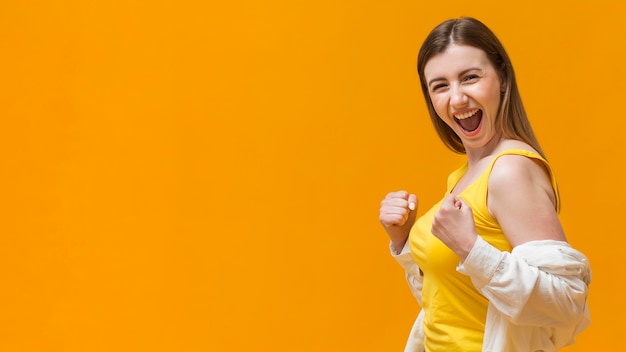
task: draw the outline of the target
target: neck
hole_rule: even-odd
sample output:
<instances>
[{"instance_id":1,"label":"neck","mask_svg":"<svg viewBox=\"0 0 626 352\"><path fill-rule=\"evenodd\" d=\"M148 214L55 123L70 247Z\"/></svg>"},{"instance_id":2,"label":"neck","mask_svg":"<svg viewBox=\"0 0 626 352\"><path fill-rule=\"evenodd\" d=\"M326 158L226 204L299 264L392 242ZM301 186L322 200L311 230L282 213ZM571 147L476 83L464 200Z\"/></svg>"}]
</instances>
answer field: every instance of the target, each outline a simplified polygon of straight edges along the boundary
<instances>
[{"instance_id":1,"label":"neck","mask_svg":"<svg viewBox=\"0 0 626 352\"><path fill-rule=\"evenodd\" d=\"M490 140L483 146L476 148L471 148L466 146L466 155L468 162L468 167L470 168L478 163L485 158L493 154L504 139L500 136L495 136Z\"/></svg>"}]
</instances>

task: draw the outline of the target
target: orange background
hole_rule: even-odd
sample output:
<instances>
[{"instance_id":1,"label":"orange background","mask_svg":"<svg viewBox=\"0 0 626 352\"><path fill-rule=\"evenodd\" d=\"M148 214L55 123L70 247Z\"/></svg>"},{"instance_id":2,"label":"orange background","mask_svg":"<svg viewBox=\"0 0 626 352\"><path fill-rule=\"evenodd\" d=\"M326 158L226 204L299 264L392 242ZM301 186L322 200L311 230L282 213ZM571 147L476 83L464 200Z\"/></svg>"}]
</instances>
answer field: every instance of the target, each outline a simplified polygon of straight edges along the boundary
<instances>
[{"instance_id":1,"label":"orange background","mask_svg":"<svg viewBox=\"0 0 626 352\"><path fill-rule=\"evenodd\" d=\"M562 219L571 243L589 256L594 275L589 302L594 323L568 351L614 351L623 348L625 274L622 255L625 244L621 209L626 193L622 175L626 88L625 5L617 0L585 3L528 1L505 5L500 1L313 1L146 1L3 1L0 5L0 42L1 58L0 131L2 206L0 220L0 351L400 351L418 308L405 284L402 271L388 254L387 237L377 221L380 200L389 190L408 189L419 194L423 211L443 194L446 176L463 158L448 152L437 138L428 119L415 70L416 51L430 28L445 19L463 15L478 16L498 34L512 57L528 113L560 181L563 202Z\"/></svg>"}]
</instances>

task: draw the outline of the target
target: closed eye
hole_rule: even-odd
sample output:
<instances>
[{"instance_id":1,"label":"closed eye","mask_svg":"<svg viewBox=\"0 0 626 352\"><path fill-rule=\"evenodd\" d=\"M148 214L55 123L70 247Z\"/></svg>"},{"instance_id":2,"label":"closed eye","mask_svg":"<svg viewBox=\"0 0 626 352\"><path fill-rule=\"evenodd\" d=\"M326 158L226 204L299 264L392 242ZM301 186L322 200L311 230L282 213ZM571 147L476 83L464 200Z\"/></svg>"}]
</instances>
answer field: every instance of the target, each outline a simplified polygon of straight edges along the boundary
<instances>
[{"instance_id":1,"label":"closed eye","mask_svg":"<svg viewBox=\"0 0 626 352\"><path fill-rule=\"evenodd\" d=\"M463 78L463 82L470 82L475 80L479 78L479 76L475 74L471 74L469 75L468 75Z\"/></svg>"},{"instance_id":2,"label":"closed eye","mask_svg":"<svg viewBox=\"0 0 626 352\"><path fill-rule=\"evenodd\" d=\"M431 88L433 92L439 91L447 87L447 85L443 83L439 83L432 86L432 88Z\"/></svg>"}]
</instances>

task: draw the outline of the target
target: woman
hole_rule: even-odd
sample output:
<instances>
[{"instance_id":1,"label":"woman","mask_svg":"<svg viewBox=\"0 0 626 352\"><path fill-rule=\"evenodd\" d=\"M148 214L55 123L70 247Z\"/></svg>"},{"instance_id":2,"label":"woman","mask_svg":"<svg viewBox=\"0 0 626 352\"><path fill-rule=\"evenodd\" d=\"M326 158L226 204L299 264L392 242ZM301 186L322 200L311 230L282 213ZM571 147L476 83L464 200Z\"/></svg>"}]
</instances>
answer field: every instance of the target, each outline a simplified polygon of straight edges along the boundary
<instances>
[{"instance_id":1,"label":"woman","mask_svg":"<svg viewBox=\"0 0 626 352\"><path fill-rule=\"evenodd\" d=\"M568 244L558 217L559 195L555 178L535 137L523 107L510 59L498 39L484 24L473 18L461 18L442 22L427 37L418 54L418 74L433 124L443 142L452 150L467 155L466 164L449 175L446 196L416 221L417 196L404 191L390 192L381 203L379 219L391 239L392 254L405 269L408 282L422 309L413 327L405 351L493 351L554 351L573 342L574 336L590 324L586 301L591 274L587 258Z\"/></svg>"}]
</instances>

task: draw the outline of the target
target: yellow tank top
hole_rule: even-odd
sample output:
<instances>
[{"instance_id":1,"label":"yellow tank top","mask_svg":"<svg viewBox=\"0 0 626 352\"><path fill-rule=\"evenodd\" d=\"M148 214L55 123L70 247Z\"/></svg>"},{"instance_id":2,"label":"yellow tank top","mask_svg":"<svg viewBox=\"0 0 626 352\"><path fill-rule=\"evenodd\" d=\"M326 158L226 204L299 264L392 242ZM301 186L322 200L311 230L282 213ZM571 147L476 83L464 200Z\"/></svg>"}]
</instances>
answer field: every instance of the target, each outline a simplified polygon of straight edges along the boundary
<instances>
[{"instance_id":1,"label":"yellow tank top","mask_svg":"<svg viewBox=\"0 0 626 352\"><path fill-rule=\"evenodd\" d=\"M412 256L424 274L422 297L422 305L425 315L424 320L425 346L427 352L462 352L481 351L488 303L487 299L475 289L469 277L456 271L460 258L430 232L434 215L441 206L443 199L417 220L410 233L409 240ZM550 175L553 188L558 200L556 181L546 160L536 153L520 149L512 149L497 154L483 173L459 195L472 209L478 234L487 242L502 251L511 251L511 247L498 224L489 214L487 206L487 190L489 176L495 162L501 155L510 154L521 155L542 161ZM467 163L449 175L446 194L450 193L454 187L467 170Z\"/></svg>"}]
</instances>

